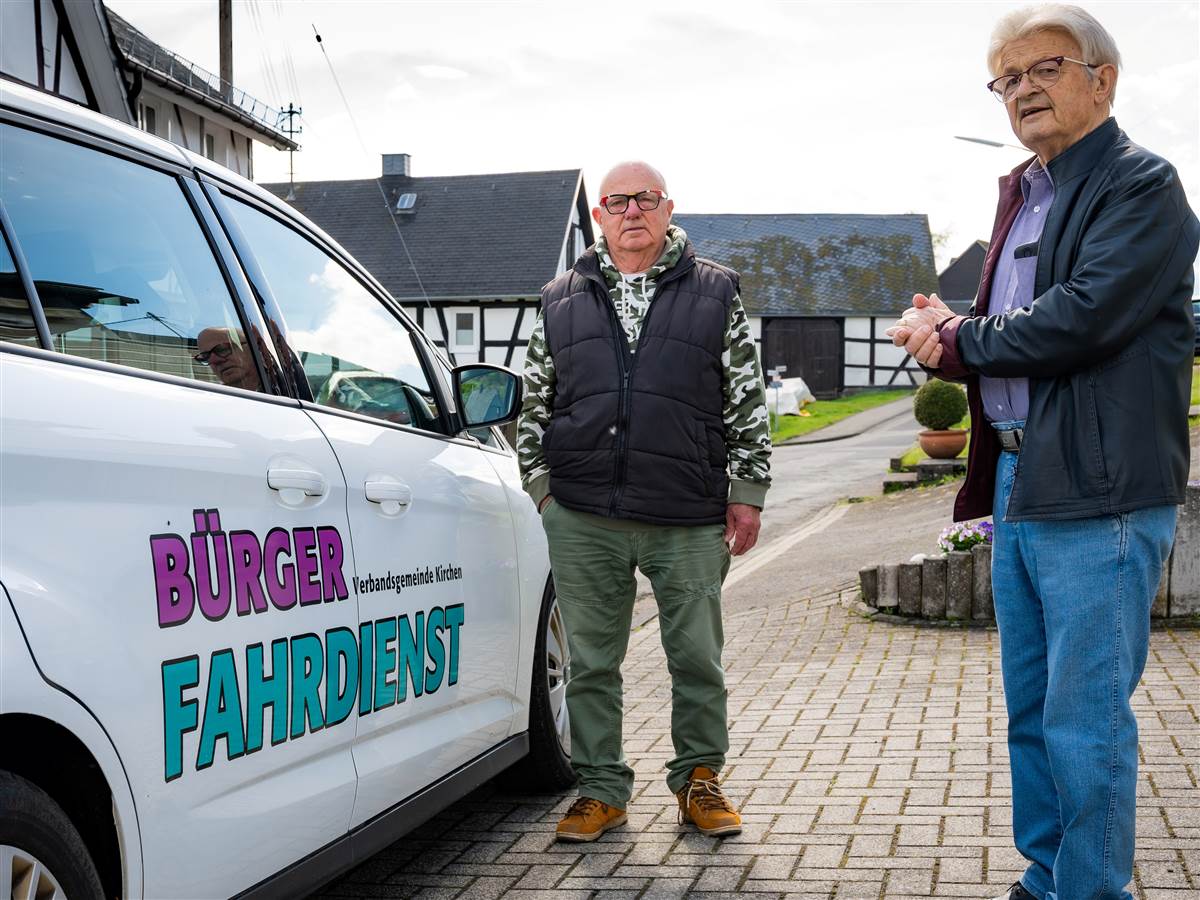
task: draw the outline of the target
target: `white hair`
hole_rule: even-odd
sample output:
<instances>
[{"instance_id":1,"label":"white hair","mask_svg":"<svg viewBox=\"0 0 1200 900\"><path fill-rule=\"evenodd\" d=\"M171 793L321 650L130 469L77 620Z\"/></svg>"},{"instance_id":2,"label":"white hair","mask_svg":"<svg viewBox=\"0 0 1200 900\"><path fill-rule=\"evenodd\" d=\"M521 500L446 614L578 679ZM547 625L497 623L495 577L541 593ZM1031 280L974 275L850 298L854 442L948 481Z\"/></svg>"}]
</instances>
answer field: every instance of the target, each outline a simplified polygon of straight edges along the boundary
<instances>
[{"instance_id":1,"label":"white hair","mask_svg":"<svg viewBox=\"0 0 1200 900\"><path fill-rule=\"evenodd\" d=\"M1112 36L1089 12L1077 6L1055 3L1018 9L1004 16L994 27L989 44L987 61L989 70L994 76L1001 74L1000 65L1004 48L1011 42L1042 31L1055 30L1065 32L1079 45L1083 60L1094 65L1110 64L1119 69L1121 65L1120 53ZM1109 103L1113 102L1115 95L1115 84L1109 96ZM1089 78L1095 77L1093 70L1089 67L1086 71Z\"/></svg>"}]
</instances>

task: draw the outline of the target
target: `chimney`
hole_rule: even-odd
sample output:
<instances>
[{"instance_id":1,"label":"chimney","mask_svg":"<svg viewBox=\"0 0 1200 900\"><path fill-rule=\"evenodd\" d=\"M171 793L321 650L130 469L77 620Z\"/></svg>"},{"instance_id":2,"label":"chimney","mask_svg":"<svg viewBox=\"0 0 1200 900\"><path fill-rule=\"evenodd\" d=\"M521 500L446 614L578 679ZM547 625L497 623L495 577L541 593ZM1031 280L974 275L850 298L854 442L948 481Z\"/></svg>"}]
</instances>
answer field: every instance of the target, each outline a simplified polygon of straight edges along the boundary
<instances>
[{"instance_id":1,"label":"chimney","mask_svg":"<svg viewBox=\"0 0 1200 900\"><path fill-rule=\"evenodd\" d=\"M382 154L382 174L385 176L393 175L406 176L411 176L411 158L409 154L405 153L399 154Z\"/></svg>"}]
</instances>

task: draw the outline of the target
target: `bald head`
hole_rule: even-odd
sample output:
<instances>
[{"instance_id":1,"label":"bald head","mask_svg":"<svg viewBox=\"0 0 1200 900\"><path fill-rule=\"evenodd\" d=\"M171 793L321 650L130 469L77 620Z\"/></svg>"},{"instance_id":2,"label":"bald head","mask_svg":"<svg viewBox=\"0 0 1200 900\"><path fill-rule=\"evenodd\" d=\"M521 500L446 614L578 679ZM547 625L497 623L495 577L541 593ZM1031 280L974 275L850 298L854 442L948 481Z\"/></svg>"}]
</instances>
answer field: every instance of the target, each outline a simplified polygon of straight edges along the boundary
<instances>
[{"instance_id":1,"label":"bald head","mask_svg":"<svg viewBox=\"0 0 1200 900\"><path fill-rule=\"evenodd\" d=\"M616 185L625 184L631 181L635 181L642 185L640 189L656 188L668 193L665 179L659 170L644 161L624 161L613 166L606 174L600 183L600 192L601 196L620 191Z\"/></svg>"},{"instance_id":2,"label":"bald head","mask_svg":"<svg viewBox=\"0 0 1200 900\"><path fill-rule=\"evenodd\" d=\"M222 384L256 391L261 389L261 384L251 349L241 329L222 327L210 327L202 330L197 337L197 353L194 359L209 367Z\"/></svg>"},{"instance_id":3,"label":"bald head","mask_svg":"<svg viewBox=\"0 0 1200 900\"><path fill-rule=\"evenodd\" d=\"M642 161L627 161L615 165L603 178L600 188L601 199L624 194L625 208L620 212L610 212L604 203L592 209L593 219L600 227L615 265L623 274L646 271L664 250L674 204L667 196L665 179L657 169ZM634 198L643 192L653 192L654 209L642 209ZM620 209L622 204L618 201L614 207Z\"/></svg>"}]
</instances>

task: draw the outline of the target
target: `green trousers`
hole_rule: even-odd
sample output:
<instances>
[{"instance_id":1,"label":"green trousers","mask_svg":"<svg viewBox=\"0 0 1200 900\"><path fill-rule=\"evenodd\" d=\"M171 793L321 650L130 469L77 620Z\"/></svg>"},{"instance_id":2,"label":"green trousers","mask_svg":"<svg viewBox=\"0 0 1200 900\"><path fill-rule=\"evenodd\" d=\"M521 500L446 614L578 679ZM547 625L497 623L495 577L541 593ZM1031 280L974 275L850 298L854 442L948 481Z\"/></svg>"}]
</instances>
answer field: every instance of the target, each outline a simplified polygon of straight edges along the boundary
<instances>
[{"instance_id":1,"label":"green trousers","mask_svg":"<svg viewBox=\"0 0 1200 900\"><path fill-rule=\"evenodd\" d=\"M651 580L659 610L660 634L672 686L672 737L675 755L668 764L667 784L673 793L684 786L694 766L722 769L728 748L727 697L721 660L723 637L720 603L722 583L731 563L721 525L674 527L614 520L570 510L552 500L542 512L555 586L567 633L571 662L566 697L570 719L572 764L580 780L579 793L625 810L632 795L633 775L622 750L622 680L620 669L627 649L636 590L635 567Z\"/></svg>"}]
</instances>

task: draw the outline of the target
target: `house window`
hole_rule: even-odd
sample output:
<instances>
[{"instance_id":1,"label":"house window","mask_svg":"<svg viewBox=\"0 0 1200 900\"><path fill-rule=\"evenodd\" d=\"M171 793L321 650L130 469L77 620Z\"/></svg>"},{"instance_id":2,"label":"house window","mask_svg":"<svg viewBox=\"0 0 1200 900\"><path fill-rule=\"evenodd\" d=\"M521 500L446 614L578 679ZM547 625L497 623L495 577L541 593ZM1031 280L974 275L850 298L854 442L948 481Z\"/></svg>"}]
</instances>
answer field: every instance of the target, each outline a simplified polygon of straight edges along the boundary
<instances>
[{"instance_id":1,"label":"house window","mask_svg":"<svg viewBox=\"0 0 1200 900\"><path fill-rule=\"evenodd\" d=\"M204 136L204 155L209 159L215 161L215 140L212 134L206 133Z\"/></svg>"},{"instance_id":2,"label":"house window","mask_svg":"<svg viewBox=\"0 0 1200 900\"><path fill-rule=\"evenodd\" d=\"M144 104L139 104L139 127L148 133L157 135L157 111L155 107Z\"/></svg>"},{"instance_id":3,"label":"house window","mask_svg":"<svg viewBox=\"0 0 1200 900\"><path fill-rule=\"evenodd\" d=\"M451 353L476 352L479 348L478 323L479 310L473 309L453 309L448 311L450 332L448 349Z\"/></svg>"}]
</instances>

